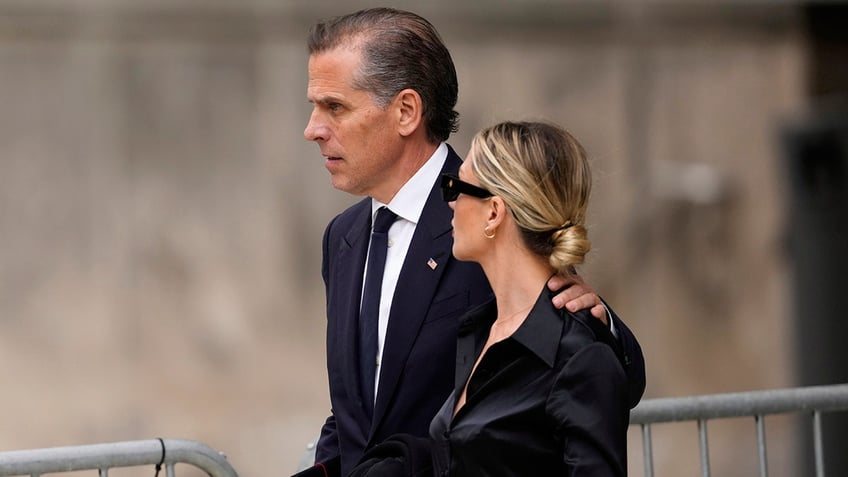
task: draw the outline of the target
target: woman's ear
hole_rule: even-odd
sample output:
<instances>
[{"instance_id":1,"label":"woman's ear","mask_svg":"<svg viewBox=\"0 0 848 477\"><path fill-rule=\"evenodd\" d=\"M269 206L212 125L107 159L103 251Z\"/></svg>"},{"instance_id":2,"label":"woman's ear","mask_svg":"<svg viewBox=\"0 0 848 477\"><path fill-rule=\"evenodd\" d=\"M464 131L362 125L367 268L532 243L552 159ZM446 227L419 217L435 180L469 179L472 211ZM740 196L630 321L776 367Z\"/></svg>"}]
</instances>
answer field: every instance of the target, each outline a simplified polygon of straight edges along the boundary
<instances>
[{"instance_id":1,"label":"woman's ear","mask_svg":"<svg viewBox=\"0 0 848 477\"><path fill-rule=\"evenodd\" d=\"M508 212L506 205L502 198L497 196L495 196L486 201L489 203L487 225L489 228L494 229L500 226L504 221Z\"/></svg>"},{"instance_id":2,"label":"woman's ear","mask_svg":"<svg viewBox=\"0 0 848 477\"><path fill-rule=\"evenodd\" d=\"M419 127L422 123L423 109L422 101L420 96L415 90L409 89L405 89L398 93L395 99L398 113L398 133L404 137L412 135Z\"/></svg>"}]
</instances>

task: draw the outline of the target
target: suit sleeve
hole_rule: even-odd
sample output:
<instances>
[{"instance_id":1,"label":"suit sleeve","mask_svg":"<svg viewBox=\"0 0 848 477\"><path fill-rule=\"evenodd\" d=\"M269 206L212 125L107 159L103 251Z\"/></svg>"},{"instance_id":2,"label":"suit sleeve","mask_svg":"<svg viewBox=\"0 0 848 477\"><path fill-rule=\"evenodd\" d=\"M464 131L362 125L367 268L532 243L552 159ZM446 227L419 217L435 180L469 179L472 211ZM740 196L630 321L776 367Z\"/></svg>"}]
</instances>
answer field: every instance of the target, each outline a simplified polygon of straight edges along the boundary
<instances>
[{"instance_id":1,"label":"suit sleeve","mask_svg":"<svg viewBox=\"0 0 848 477\"><path fill-rule=\"evenodd\" d=\"M321 433L316 446L315 463L327 462L339 457L340 453L338 439L336 431L336 425L334 415L329 415L321 429Z\"/></svg>"},{"instance_id":2,"label":"suit sleeve","mask_svg":"<svg viewBox=\"0 0 848 477\"><path fill-rule=\"evenodd\" d=\"M558 376L546 405L546 410L562 448L562 457L571 477L602 476L625 476L627 472L627 430L629 419L629 409L627 405L627 381L618 358L610 346L600 342L595 342L582 348L570 358Z\"/></svg>"},{"instance_id":3,"label":"suit sleeve","mask_svg":"<svg viewBox=\"0 0 848 477\"><path fill-rule=\"evenodd\" d=\"M339 445L336 427L335 417L331 414L325 421L321 429L321 433L316 446L315 462L318 463L329 461L334 458L338 458L340 454ZM322 243L322 276L325 286L325 293L329 293L329 266L330 258L329 254L330 232L335 219L330 222L325 230Z\"/></svg>"},{"instance_id":4,"label":"suit sleeve","mask_svg":"<svg viewBox=\"0 0 848 477\"><path fill-rule=\"evenodd\" d=\"M640 401L643 395L646 385L646 375L644 358L641 347L633 333L615 313L609 305L605 303L611 315L617 335L623 351L623 362L624 370L627 376L628 392L628 400L630 408L635 407Z\"/></svg>"}]
</instances>

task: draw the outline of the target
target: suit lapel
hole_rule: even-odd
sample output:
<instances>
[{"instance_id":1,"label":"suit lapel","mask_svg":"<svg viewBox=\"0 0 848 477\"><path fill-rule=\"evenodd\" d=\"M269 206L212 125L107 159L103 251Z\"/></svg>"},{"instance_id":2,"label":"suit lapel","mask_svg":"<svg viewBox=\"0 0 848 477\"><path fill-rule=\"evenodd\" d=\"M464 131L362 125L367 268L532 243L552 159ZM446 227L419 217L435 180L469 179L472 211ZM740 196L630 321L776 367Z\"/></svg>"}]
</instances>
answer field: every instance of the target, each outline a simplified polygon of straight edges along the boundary
<instances>
[{"instance_id":1,"label":"suit lapel","mask_svg":"<svg viewBox=\"0 0 848 477\"><path fill-rule=\"evenodd\" d=\"M380 381L371 430L372 436L384 415L416 338L429 309L443 273L447 269L446 262L451 259L452 248L451 221L453 215L451 210L441 197L437 180L430 192L417 225L398 280L392 304L383 354ZM442 172L457 170L461 161L451 149ZM434 268L430 264L431 259L437 264Z\"/></svg>"}]
</instances>

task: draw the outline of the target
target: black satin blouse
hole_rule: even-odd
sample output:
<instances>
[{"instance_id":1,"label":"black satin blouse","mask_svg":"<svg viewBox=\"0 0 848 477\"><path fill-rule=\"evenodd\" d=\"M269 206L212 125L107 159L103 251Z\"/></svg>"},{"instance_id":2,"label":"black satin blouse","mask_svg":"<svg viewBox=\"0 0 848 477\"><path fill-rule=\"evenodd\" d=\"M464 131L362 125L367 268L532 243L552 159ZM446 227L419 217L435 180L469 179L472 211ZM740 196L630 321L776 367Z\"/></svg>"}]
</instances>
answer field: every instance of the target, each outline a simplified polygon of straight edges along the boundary
<instances>
[{"instance_id":1,"label":"black satin blouse","mask_svg":"<svg viewBox=\"0 0 848 477\"><path fill-rule=\"evenodd\" d=\"M626 476L626 437L629 420L628 389L627 379L614 347L617 342L603 324L585 311L574 314L553 308L550 294L545 288L524 322L512 336L490 347L468 383L466 402L456 416L452 416L456 402L487 339L489 330L497 315L497 308L494 300L472 310L465 316L459 331L455 389L431 423L430 434L435 441L433 461L437 476Z\"/></svg>"}]
</instances>

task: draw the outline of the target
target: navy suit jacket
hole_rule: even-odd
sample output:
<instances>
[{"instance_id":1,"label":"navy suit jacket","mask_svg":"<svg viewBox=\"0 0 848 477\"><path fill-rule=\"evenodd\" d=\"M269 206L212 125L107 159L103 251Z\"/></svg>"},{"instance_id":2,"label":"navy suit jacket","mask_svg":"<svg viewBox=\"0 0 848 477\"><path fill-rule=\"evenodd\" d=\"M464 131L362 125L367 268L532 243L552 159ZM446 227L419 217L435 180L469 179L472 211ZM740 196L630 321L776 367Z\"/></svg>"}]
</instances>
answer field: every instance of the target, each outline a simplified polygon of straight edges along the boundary
<instances>
[{"instance_id":1,"label":"navy suit jacket","mask_svg":"<svg viewBox=\"0 0 848 477\"><path fill-rule=\"evenodd\" d=\"M322 273L326 289L327 311L327 365L332 413L323 426L316 450L316 463L341 458L341 475L347 475L367 449L397 433L426 436L432 419L453 389L458 323L467 310L492 298L491 289L481 268L476 263L458 261L452 257L452 209L442 200L437 180L431 190L416 228L400 273L390 313L373 416L369 419L360 391L355 346L364 267L369 243L371 222L371 198L366 198L343 212L331 221L324 234ZM614 319L628 362L631 396L636 395L634 405L640 400L645 385L644 366L641 349L630 331L615 316ZM450 147L443 171L456 173L462 161ZM429 265L430 258L436 263L435 269Z\"/></svg>"}]
</instances>

